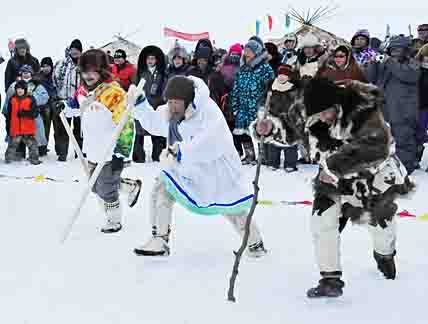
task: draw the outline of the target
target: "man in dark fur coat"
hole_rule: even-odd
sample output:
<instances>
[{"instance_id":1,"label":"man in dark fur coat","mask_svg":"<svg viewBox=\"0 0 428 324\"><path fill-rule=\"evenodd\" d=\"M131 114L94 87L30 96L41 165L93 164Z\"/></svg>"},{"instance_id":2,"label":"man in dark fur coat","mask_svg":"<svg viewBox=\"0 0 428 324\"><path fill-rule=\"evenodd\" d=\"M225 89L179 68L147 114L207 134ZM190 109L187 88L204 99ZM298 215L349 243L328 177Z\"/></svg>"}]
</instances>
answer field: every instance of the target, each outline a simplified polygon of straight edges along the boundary
<instances>
[{"instance_id":1,"label":"man in dark fur coat","mask_svg":"<svg viewBox=\"0 0 428 324\"><path fill-rule=\"evenodd\" d=\"M319 164L320 170L314 182L315 195L311 225L316 257L321 276L318 286L309 290L307 294L309 298L324 297L340 297L343 292L342 269L340 259L340 227L341 219L350 219L355 223L367 225L373 239L374 255L378 268L387 279L395 279L396 271L394 259L395 253L396 231L394 217L398 206L394 203L396 194L405 181L406 172L399 159L395 156L393 139L389 128L384 121L382 113L383 96L377 87L353 81L346 87L339 87L326 79L314 79L309 81L297 97L284 120L300 137L304 133L308 134L309 149L312 159ZM268 135L269 127L263 127L264 122L260 122L259 131L260 135Z\"/></svg>"}]
</instances>

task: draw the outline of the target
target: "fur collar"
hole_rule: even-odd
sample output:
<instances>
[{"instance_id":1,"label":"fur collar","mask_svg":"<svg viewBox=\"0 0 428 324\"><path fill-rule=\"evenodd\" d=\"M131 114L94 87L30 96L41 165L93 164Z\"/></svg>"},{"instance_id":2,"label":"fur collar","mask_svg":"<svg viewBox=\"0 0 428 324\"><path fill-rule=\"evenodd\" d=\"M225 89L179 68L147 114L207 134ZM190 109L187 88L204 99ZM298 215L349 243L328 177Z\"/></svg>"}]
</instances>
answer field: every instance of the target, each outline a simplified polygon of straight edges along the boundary
<instances>
[{"instance_id":1,"label":"fur collar","mask_svg":"<svg viewBox=\"0 0 428 324\"><path fill-rule=\"evenodd\" d=\"M264 63L266 62L268 58L268 54L267 51L263 51L262 54L254 58L251 62L247 63L246 64L245 59L244 55L243 58L241 60L241 69L244 70L253 70L259 66L259 65Z\"/></svg>"},{"instance_id":2,"label":"fur collar","mask_svg":"<svg viewBox=\"0 0 428 324\"><path fill-rule=\"evenodd\" d=\"M336 139L343 139L348 136L351 132L360 128L368 113L377 110L382 111L384 100L382 91L377 87L373 85L364 83L357 81L352 81L344 91L342 95L343 97L340 104L336 104L330 108L335 109L338 113L336 122L332 125L328 126ZM309 117L306 122L306 130L307 130L320 121L320 112ZM347 136L343 136L346 132Z\"/></svg>"},{"instance_id":3,"label":"fur collar","mask_svg":"<svg viewBox=\"0 0 428 324\"><path fill-rule=\"evenodd\" d=\"M288 91L294 87L294 86L291 82L281 83L279 82L278 78L276 78L273 83L271 88L272 88L273 91L284 92Z\"/></svg>"}]
</instances>

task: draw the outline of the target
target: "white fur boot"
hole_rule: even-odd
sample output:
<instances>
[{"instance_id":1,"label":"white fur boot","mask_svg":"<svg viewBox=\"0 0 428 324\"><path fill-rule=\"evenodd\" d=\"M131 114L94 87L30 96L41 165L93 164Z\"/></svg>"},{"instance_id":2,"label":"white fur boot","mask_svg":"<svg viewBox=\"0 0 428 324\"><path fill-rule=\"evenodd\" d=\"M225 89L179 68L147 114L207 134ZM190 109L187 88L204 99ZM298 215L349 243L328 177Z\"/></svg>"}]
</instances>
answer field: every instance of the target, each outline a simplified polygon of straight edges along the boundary
<instances>
[{"instance_id":1,"label":"white fur boot","mask_svg":"<svg viewBox=\"0 0 428 324\"><path fill-rule=\"evenodd\" d=\"M115 201L117 202L110 203L104 202L104 209L106 217L106 223L104 227L100 230L104 233L114 233L119 232L122 228L122 223L121 225L122 217L122 211L121 206L119 201Z\"/></svg>"},{"instance_id":2,"label":"white fur boot","mask_svg":"<svg viewBox=\"0 0 428 324\"><path fill-rule=\"evenodd\" d=\"M247 255L250 257L258 258L263 256L267 254L267 250L265 249L263 241L259 230L257 225L253 219L250 227L250 231L249 235ZM247 218L247 211L237 215L225 215L226 219L228 219L233 226L236 231L240 236L242 238L245 232L245 226Z\"/></svg>"},{"instance_id":3,"label":"white fur boot","mask_svg":"<svg viewBox=\"0 0 428 324\"><path fill-rule=\"evenodd\" d=\"M169 196L160 180L156 179L151 196L151 210L150 210L152 218L152 236L149 241L140 247L134 249L134 253L138 255L149 256L168 256L170 253L170 249L168 245L170 231L170 226L172 219L172 209L175 201Z\"/></svg>"}]
</instances>

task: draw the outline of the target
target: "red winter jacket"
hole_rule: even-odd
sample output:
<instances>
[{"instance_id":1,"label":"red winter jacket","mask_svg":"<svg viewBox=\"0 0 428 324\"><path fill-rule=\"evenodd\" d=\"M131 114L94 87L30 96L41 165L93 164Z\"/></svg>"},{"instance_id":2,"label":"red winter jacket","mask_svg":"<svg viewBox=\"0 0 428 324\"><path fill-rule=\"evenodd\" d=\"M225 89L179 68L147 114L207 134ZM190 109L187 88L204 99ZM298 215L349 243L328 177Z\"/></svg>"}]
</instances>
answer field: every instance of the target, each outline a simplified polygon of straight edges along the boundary
<instances>
[{"instance_id":1,"label":"red winter jacket","mask_svg":"<svg viewBox=\"0 0 428 324\"><path fill-rule=\"evenodd\" d=\"M130 85L136 73L136 69L134 65L128 62L127 61L123 67L119 67L116 65L114 63L111 67L115 82L116 81L118 81L122 88L126 91L128 91Z\"/></svg>"},{"instance_id":2,"label":"red winter jacket","mask_svg":"<svg viewBox=\"0 0 428 324\"><path fill-rule=\"evenodd\" d=\"M36 132L36 124L35 119L37 116L37 109L35 105L35 99L29 96L23 97L13 96L9 102L9 107L8 111L9 115L9 134L12 138L17 136L24 135L28 135L35 136Z\"/></svg>"}]
</instances>

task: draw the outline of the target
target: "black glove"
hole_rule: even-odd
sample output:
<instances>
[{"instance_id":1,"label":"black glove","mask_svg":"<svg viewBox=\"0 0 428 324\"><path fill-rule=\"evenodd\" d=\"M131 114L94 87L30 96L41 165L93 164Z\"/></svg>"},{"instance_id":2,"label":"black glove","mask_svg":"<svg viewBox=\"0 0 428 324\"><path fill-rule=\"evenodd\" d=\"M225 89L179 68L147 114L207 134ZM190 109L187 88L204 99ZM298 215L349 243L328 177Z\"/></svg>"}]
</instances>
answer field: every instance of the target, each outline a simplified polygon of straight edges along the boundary
<instances>
[{"instance_id":1,"label":"black glove","mask_svg":"<svg viewBox=\"0 0 428 324\"><path fill-rule=\"evenodd\" d=\"M20 118L34 118L34 117L31 111L20 110L17 112L17 116Z\"/></svg>"},{"instance_id":2,"label":"black glove","mask_svg":"<svg viewBox=\"0 0 428 324\"><path fill-rule=\"evenodd\" d=\"M124 167L124 162L123 158L120 158L114 155L112 159L112 170L113 172L122 171Z\"/></svg>"},{"instance_id":3,"label":"black glove","mask_svg":"<svg viewBox=\"0 0 428 324\"><path fill-rule=\"evenodd\" d=\"M65 103L63 101L59 101L55 103L55 109L58 114L64 110L65 108Z\"/></svg>"}]
</instances>

